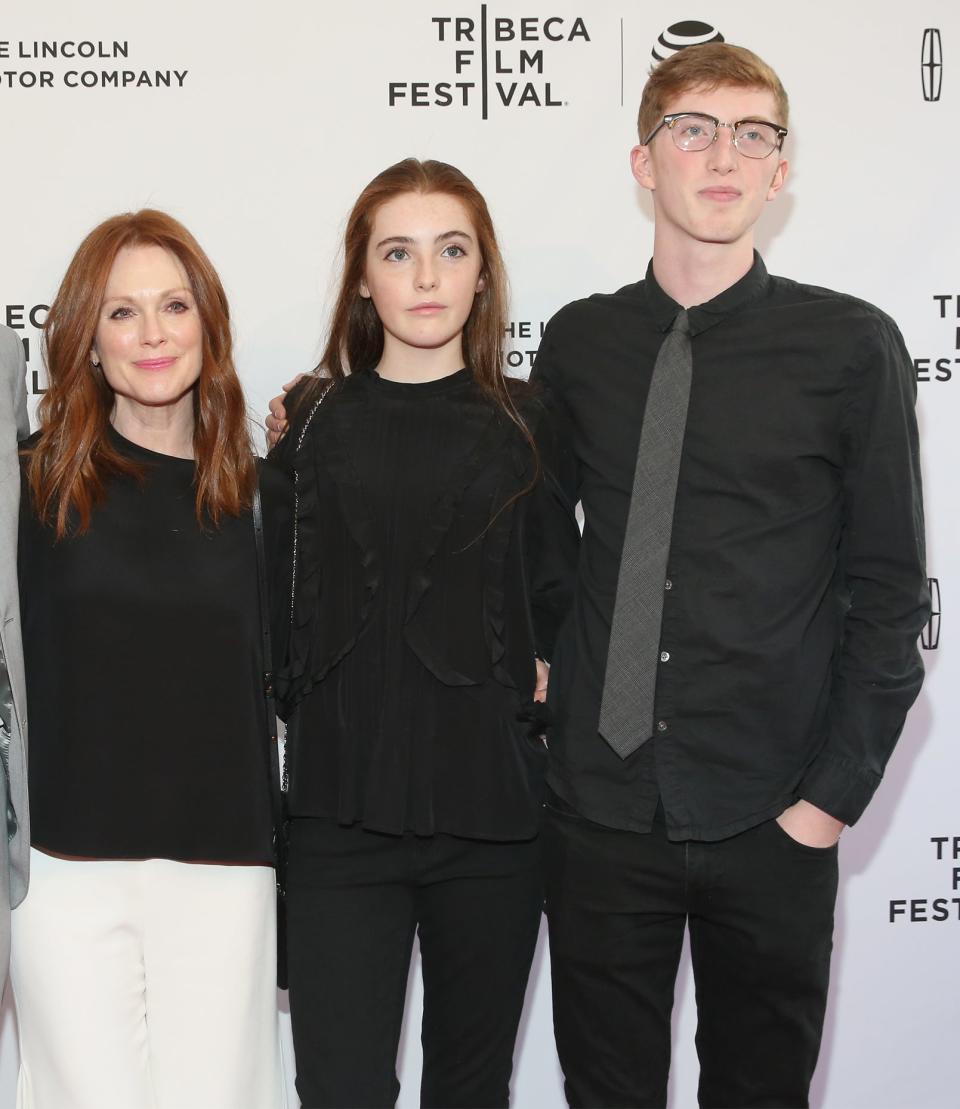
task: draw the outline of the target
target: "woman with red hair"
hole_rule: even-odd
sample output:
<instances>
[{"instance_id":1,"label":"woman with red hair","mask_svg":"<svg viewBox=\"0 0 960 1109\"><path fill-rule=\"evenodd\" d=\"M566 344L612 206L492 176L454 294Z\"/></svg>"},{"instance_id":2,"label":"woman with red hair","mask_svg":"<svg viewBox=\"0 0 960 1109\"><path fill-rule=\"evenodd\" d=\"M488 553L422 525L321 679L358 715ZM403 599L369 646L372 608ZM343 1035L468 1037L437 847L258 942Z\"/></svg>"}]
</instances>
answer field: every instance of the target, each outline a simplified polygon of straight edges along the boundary
<instances>
[{"instance_id":1,"label":"woman with red hair","mask_svg":"<svg viewBox=\"0 0 960 1109\"><path fill-rule=\"evenodd\" d=\"M395 1069L413 937L419 935L424 984L422 1106L506 1106L514 1044L541 915L542 895L537 841L546 753L534 699L542 699L554 635L569 602L579 537L570 496L569 454L553 415L528 385L504 377L507 291L503 264L484 197L460 171L442 162L407 159L383 171L362 191L347 222L342 280L319 373L291 393L292 428L278 450L297 475L296 565L290 659L281 690L287 711L296 713L289 743L290 844L287 889L290 1000L300 1097L305 1106L391 1106L399 1093Z\"/></svg>"},{"instance_id":2,"label":"woman with red hair","mask_svg":"<svg viewBox=\"0 0 960 1109\"><path fill-rule=\"evenodd\" d=\"M277 1036L274 884L256 544L250 510L259 484L241 386L234 367L228 305L219 277L192 234L164 212L145 210L108 219L87 236L72 260L48 315L44 336L49 387L39 406L40 430L28 444L23 466L19 566L30 713L31 887L14 917L11 971L18 1005L21 1052L19 1109L280 1109L284 1095ZM288 479L267 466L259 474L268 557L281 568L291 503Z\"/></svg>"}]
</instances>

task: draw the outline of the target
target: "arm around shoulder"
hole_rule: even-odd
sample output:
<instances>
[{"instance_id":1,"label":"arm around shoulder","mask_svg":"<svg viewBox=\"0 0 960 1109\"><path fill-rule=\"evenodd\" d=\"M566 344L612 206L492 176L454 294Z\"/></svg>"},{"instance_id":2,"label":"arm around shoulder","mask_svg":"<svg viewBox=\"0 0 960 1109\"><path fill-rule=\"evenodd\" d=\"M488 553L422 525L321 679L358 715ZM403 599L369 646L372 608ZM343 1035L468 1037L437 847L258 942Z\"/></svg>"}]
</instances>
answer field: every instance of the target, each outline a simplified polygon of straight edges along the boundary
<instances>
[{"instance_id":1,"label":"arm around shoulder","mask_svg":"<svg viewBox=\"0 0 960 1109\"><path fill-rule=\"evenodd\" d=\"M305 374L297 378L285 396L285 404L287 424L285 432L270 450L268 456L271 463L288 474L292 474L295 467L295 458L301 435L315 408L316 403L324 397L333 384L332 379L320 377L315 374Z\"/></svg>"}]
</instances>

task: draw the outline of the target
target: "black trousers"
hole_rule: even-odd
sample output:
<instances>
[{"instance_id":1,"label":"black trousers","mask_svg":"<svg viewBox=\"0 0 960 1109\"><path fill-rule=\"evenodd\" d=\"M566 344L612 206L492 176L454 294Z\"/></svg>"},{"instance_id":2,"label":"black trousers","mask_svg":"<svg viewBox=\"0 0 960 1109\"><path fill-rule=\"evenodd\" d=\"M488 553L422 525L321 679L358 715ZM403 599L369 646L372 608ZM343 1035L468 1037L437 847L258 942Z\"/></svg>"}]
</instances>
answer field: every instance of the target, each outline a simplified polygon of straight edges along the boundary
<instances>
[{"instance_id":1,"label":"black trousers","mask_svg":"<svg viewBox=\"0 0 960 1109\"><path fill-rule=\"evenodd\" d=\"M414 933L419 935L424 989L422 1107L507 1107L514 1045L539 927L543 896L538 842L500 843L443 836L425 837L384 835L308 818L292 822L287 880L289 996L297 1069L297 1090L304 1107L392 1107L399 1093L396 1062Z\"/></svg>"},{"instance_id":2,"label":"black trousers","mask_svg":"<svg viewBox=\"0 0 960 1109\"><path fill-rule=\"evenodd\" d=\"M699 1104L710 1109L805 1107L820 1044L827 993L838 873L837 850L803 847L771 820L721 842L669 842L661 819L649 835L613 830L582 819L561 802L550 802L541 836L545 867L556 1037L569 1106L638 1109L666 1106L674 990L685 925L689 927L698 1019L696 1043L700 1064Z\"/></svg>"}]
</instances>

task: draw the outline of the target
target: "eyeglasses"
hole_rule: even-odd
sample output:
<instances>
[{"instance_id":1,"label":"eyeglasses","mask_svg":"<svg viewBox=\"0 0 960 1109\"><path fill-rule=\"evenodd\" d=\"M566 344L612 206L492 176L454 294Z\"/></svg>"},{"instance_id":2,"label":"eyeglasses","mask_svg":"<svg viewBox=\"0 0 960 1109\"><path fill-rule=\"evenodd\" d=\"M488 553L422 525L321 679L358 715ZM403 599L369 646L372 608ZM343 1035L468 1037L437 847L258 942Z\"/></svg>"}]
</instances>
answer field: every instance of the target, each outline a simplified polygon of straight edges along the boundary
<instances>
[{"instance_id":1,"label":"eyeglasses","mask_svg":"<svg viewBox=\"0 0 960 1109\"><path fill-rule=\"evenodd\" d=\"M716 140L721 127L729 127L732 132L732 141L738 152L746 157L760 159L768 157L773 151L781 148L788 130L768 121L749 119L728 123L706 114L685 112L666 115L641 145L647 146L663 127L667 127L677 148L687 152L705 151Z\"/></svg>"}]
</instances>

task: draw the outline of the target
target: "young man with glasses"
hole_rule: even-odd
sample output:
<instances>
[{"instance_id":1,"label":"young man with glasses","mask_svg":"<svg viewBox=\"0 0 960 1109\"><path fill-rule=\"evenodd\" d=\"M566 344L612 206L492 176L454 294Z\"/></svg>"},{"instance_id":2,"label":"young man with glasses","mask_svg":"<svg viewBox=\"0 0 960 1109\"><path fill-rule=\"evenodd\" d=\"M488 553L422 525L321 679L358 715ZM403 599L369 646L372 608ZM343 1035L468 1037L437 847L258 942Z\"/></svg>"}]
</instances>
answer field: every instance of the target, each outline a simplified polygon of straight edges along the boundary
<instances>
[{"instance_id":1,"label":"young man with glasses","mask_svg":"<svg viewBox=\"0 0 960 1109\"><path fill-rule=\"evenodd\" d=\"M784 187L788 102L778 76L753 53L726 43L691 47L659 65L644 88L632 166L637 181L652 193L655 215L654 257L642 282L562 308L545 331L534 373L572 420L586 524L575 606L559 637L548 687L554 721L544 843L557 1042L572 1106L665 1106L674 985L685 927L689 927L697 1000L701 1106L805 1106L819 1047L827 992L841 828L858 820L875 789L923 678L916 640L927 613L914 374L894 321L861 300L769 275L753 247L755 221Z\"/></svg>"}]
</instances>

